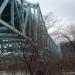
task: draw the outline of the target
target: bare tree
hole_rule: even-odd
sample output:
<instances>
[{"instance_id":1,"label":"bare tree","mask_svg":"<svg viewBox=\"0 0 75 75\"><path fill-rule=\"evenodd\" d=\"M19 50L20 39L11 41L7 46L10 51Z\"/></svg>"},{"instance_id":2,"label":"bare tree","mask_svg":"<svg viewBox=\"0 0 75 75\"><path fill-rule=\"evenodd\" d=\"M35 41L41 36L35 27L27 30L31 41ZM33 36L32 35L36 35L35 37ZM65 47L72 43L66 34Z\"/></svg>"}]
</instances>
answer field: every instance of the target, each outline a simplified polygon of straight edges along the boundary
<instances>
[{"instance_id":1,"label":"bare tree","mask_svg":"<svg viewBox=\"0 0 75 75\"><path fill-rule=\"evenodd\" d=\"M65 33L60 32L58 31L55 35L54 33L55 37L57 35L59 36L54 39L57 40L61 41L59 39L61 36L64 40L64 38L68 40L70 44L73 48L75 51L75 46L69 36ZM60 34L61 35L59 35L59 34Z\"/></svg>"},{"instance_id":2,"label":"bare tree","mask_svg":"<svg viewBox=\"0 0 75 75\"><path fill-rule=\"evenodd\" d=\"M32 51L31 54L32 55L27 55L26 57L25 53L25 49L26 45L23 47L21 48L25 48L21 50L23 50L23 54L24 62L25 63L27 67L26 66L26 70L29 70L27 71L31 74L29 75L34 75L35 73L35 70L37 70L38 70L39 66L38 68L37 63L41 60L39 58L40 54L39 56L39 52L41 49L40 45L41 47L40 43L41 45L40 41L38 46L38 43L33 44L33 43L30 42L31 47L30 45ZM35 69L34 71L34 67ZM42 48L42 50L43 50L43 49Z\"/></svg>"},{"instance_id":3,"label":"bare tree","mask_svg":"<svg viewBox=\"0 0 75 75\"><path fill-rule=\"evenodd\" d=\"M53 12L52 12L48 13L48 14L44 16L45 26L46 24L47 29L49 29L51 27L59 25L57 24L62 20L60 19L53 14Z\"/></svg>"},{"instance_id":4,"label":"bare tree","mask_svg":"<svg viewBox=\"0 0 75 75\"><path fill-rule=\"evenodd\" d=\"M67 33L69 33L74 39L75 41L75 25L73 24L72 24L68 26L67 29Z\"/></svg>"}]
</instances>

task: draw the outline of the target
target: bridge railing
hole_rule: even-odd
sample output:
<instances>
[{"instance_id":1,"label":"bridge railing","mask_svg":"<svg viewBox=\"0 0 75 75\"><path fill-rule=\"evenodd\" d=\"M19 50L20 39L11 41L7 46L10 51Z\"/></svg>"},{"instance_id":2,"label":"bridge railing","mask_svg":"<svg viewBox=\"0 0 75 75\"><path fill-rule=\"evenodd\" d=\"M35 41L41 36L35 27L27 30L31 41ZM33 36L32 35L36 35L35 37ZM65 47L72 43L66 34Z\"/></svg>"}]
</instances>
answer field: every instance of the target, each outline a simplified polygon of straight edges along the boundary
<instances>
[{"instance_id":1,"label":"bridge railing","mask_svg":"<svg viewBox=\"0 0 75 75\"><path fill-rule=\"evenodd\" d=\"M38 8L39 12L41 19L40 18L41 22L40 21L41 28L41 32L43 36L42 39L44 38L45 39L45 43L46 49L47 47L50 51L51 50L52 53L57 56L58 55L60 57L62 55L60 47L60 45L55 43L54 41L50 36L47 31L44 20L43 19L42 14L39 6Z\"/></svg>"}]
</instances>

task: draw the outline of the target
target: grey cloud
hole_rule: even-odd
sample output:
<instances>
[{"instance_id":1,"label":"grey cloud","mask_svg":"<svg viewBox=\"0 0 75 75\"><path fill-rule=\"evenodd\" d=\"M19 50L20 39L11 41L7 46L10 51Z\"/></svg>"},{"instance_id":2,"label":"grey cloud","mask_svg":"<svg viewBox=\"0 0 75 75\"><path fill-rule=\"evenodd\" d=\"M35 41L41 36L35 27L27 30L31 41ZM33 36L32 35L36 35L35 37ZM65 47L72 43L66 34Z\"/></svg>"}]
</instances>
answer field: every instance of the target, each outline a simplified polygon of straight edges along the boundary
<instances>
[{"instance_id":1,"label":"grey cloud","mask_svg":"<svg viewBox=\"0 0 75 75\"><path fill-rule=\"evenodd\" d=\"M57 15L62 18L70 22L70 21L74 21L75 19L75 0L38 0L38 1L40 4L42 11L43 14L45 14L52 11Z\"/></svg>"}]
</instances>

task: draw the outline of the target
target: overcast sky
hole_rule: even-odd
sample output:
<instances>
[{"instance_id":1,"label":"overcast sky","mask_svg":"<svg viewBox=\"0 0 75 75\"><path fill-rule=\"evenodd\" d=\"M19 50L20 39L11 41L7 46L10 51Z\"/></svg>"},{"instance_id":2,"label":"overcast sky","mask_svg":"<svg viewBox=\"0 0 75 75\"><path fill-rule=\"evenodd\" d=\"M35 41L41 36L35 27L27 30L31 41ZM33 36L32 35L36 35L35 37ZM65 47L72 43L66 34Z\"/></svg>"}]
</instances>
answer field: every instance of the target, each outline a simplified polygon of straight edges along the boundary
<instances>
[{"instance_id":1,"label":"overcast sky","mask_svg":"<svg viewBox=\"0 0 75 75\"><path fill-rule=\"evenodd\" d=\"M75 0L30 0L28 1L35 2L39 2L40 4L41 10L43 14L47 14L49 12L54 12L54 14L58 17L62 19L67 23L74 22L75 20Z\"/></svg>"}]
</instances>

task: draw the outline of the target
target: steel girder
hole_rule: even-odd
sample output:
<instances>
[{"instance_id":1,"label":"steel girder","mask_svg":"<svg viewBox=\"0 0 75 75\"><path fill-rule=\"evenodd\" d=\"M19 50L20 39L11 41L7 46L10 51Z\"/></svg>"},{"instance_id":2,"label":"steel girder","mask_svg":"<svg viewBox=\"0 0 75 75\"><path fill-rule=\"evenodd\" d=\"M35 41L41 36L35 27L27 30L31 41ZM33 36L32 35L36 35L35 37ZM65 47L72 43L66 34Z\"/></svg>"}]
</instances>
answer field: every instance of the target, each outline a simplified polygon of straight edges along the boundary
<instances>
[{"instance_id":1,"label":"steel girder","mask_svg":"<svg viewBox=\"0 0 75 75\"><path fill-rule=\"evenodd\" d=\"M24 47L28 45L27 44L26 42L28 42L34 44L35 44L35 42L42 47L40 48L42 49L46 49L50 50L53 54L57 55L61 55L61 53L60 46L56 45L55 43L48 34L46 29L45 24L43 20L39 5L38 3L36 4L27 2L26 0L19 0L21 1L15 0L3 0L3 2L1 2L0 11L0 43L1 57L2 55L5 56L10 55L13 56L13 53L17 55L18 55L18 52L21 52L22 54L22 49L25 49L27 53L27 49L28 50L28 54L32 53L31 52L30 46L29 48L27 47L28 48ZM44 56L43 53L42 55ZM5 55L4 54L5 52Z\"/></svg>"}]
</instances>

